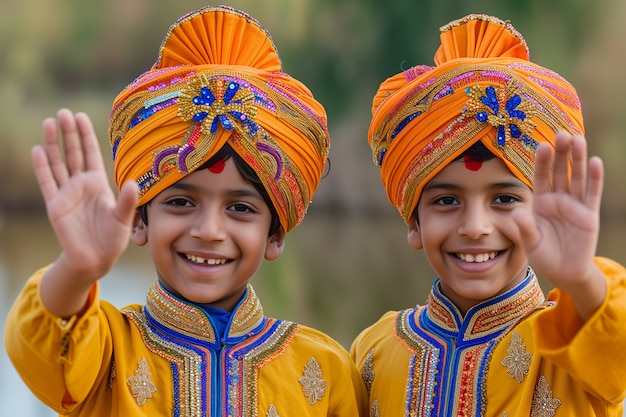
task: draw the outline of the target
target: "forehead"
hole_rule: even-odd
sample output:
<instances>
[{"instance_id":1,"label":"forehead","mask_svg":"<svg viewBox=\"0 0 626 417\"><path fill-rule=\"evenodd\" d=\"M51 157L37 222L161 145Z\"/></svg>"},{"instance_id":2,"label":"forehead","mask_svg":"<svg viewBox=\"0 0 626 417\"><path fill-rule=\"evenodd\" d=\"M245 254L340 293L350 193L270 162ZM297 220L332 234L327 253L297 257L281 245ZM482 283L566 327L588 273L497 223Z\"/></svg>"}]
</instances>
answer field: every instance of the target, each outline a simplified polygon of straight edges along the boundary
<instances>
[{"instance_id":1,"label":"forehead","mask_svg":"<svg viewBox=\"0 0 626 417\"><path fill-rule=\"evenodd\" d=\"M229 158L218 162L208 167L204 167L190 173L172 185L167 189L186 189L213 190L234 188L241 189L250 189L254 190L254 186L242 175L232 158Z\"/></svg>"},{"instance_id":2,"label":"forehead","mask_svg":"<svg viewBox=\"0 0 626 417\"><path fill-rule=\"evenodd\" d=\"M444 186L447 187L470 188L485 187L499 185L507 185L528 187L513 174L502 160L498 158L492 158L479 164L462 159L453 161L446 166L425 185L424 191Z\"/></svg>"}]
</instances>

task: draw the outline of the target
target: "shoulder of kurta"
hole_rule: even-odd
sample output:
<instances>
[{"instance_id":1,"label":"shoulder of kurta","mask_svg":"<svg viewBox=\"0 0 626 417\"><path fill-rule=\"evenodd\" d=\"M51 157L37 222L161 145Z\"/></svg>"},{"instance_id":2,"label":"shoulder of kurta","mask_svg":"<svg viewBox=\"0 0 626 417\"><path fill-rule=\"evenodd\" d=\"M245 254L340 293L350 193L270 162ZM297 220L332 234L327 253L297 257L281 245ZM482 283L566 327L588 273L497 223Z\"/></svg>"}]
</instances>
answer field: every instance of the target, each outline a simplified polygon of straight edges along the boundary
<instances>
[{"instance_id":1,"label":"shoulder of kurta","mask_svg":"<svg viewBox=\"0 0 626 417\"><path fill-rule=\"evenodd\" d=\"M350 352L353 359L359 369L363 367L367 358L372 356L374 350L379 349L381 345L390 339L395 340L395 330L397 317L400 312L396 311L388 311L382 315L380 319L370 326L365 329L356 337L351 346Z\"/></svg>"},{"instance_id":2,"label":"shoulder of kurta","mask_svg":"<svg viewBox=\"0 0 626 417\"><path fill-rule=\"evenodd\" d=\"M299 325L291 343L296 350L303 351L307 351L316 352L321 355L333 355L346 356L348 351L336 340L327 334L319 330L303 325Z\"/></svg>"}]
</instances>

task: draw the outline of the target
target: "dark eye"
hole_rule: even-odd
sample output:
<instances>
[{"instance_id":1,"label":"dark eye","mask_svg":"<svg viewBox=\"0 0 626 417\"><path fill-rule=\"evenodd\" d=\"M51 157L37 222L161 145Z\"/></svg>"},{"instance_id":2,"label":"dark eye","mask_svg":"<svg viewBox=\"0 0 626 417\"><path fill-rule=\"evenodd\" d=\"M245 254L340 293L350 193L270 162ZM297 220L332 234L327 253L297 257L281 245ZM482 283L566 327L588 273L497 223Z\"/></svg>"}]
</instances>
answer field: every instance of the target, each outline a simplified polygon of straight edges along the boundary
<instances>
[{"instance_id":1,"label":"dark eye","mask_svg":"<svg viewBox=\"0 0 626 417\"><path fill-rule=\"evenodd\" d=\"M172 206L179 207L188 207L192 205L191 202L186 199L182 198L175 198L168 201L167 204Z\"/></svg>"},{"instance_id":2,"label":"dark eye","mask_svg":"<svg viewBox=\"0 0 626 417\"><path fill-rule=\"evenodd\" d=\"M502 195L497 197L494 201L494 203L499 204L511 204L520 201L519 199L513 196L509 195Z\"/></svg>"},{"instance_id":3,"label":"dark eye","mask_svg":"<svg viewBox=\"0 0 626 417\"><path fill-rule=\"evenodd\" d=\"M230 206L229 209L238 213L242 213L253 212L254 210L247 205L242 203L237 203Z\"/></svg>"},{"instance_id":4,"label":"dark eye","mask_svg":"<svg viewBox=\"0 0 626 417\"><path fill-rule=\"evenodd\" d=\"M455 198L451 196L443 196L434 201L436 205L444 205L442 206L458 204L458 200Z\"/></svg>"}]
</instances>

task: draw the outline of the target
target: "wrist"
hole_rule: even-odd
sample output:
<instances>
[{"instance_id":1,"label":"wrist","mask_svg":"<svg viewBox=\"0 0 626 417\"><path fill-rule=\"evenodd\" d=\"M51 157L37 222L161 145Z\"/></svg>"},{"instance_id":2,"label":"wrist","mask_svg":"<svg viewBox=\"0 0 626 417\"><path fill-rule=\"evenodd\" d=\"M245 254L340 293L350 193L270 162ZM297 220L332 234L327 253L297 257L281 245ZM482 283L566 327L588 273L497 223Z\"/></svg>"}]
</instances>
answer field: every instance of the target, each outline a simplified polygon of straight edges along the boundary
<instances>
[{"instance_id":1,"label":"wrist","mask_svg":"<svg viewBox=\"0 0 626 417\"><path fill-rule=\"evenodd\" d=\"M570 285L566 288L562 287L562 290L569 294L582 320L587 321L603 303L606 297L607 289L606 279L604 275L596 265L592 264L587 276L574 285Z\"/></svg>"},{"instance_id":2,"label":"wrist","mask_svg":"<svg viewBox=\"0 0 626 417\"><path fill-rule=\"evenodd\" d=\"M90 293L94 284L101 278L96 275L88 276L92 274L82 274L68 265L67 260L62 254L57 260L44 274L41 281L40 296L43 303L47 310L53 314L63 318L68 318L72 316L83 312L88 302Z\"/></svg>"}]
</instances>

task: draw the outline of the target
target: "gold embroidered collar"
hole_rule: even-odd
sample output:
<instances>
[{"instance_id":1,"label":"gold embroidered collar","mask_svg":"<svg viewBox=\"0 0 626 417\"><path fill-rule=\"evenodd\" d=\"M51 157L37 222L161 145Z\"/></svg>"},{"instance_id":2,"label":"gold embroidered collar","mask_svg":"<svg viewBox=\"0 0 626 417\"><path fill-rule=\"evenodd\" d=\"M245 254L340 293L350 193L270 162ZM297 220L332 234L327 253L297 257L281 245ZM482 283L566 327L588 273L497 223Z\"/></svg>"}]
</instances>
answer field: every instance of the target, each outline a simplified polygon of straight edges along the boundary
<instances>
[{"instance_id":1,"label":"gold embroidered collar","mask_svg":"<svg viewBox=\"0 0 626 417\"><path fill-rule=\"evenodd\" d=\"M175 332L214 344L218 344L217 332L207 313L199 306L187 301L177 298L165 290L156 279L148 292L145 306L146 314L161 325ZM262 306L251 285L248 285L246 293L233 312L224 337L224 341L234 341L252 335L261 329L264 319Z\"/></svg>"},{"instance_id":2,"label":"gold embroidered collar","mask_svg":"<svg viewBox=\"0 0 626 417\"><path fill-rule=\"evenodd\" d=\"M428 299L426 313L427 320L447 332L458 334L460 339L468 341L478 339L497 333L535 309L544 302L545 298L534 272L529 267L529 272L526 278L518 285L505 293L484 301L471 308L463 318L453 303L441 293L439 286L439 277L435 282Z\"/></svg>"}]
</instances>

